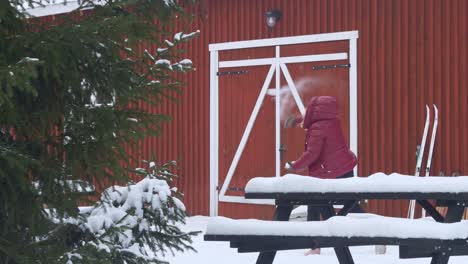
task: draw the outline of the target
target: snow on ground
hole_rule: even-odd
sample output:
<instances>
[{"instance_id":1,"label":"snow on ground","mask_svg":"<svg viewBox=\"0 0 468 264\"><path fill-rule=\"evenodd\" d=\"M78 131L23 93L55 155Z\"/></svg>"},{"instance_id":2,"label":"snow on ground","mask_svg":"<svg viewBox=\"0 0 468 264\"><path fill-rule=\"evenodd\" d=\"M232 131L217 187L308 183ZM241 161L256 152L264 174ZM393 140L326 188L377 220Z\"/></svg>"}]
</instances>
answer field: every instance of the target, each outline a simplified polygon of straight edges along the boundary
<instances>
[{"instance_id":1,"label":"snow on ground","mask_svg":"<svg viewBox=\"0 0 468 264\"><path fill-rule=\"evenodd\" d=\"M191 263L216 264L220 263L227 264L254 264L258 253L237 253L237 250L229 247L229 242L211 242L202 240L207 225L213 218L201 216L196 216L188 218L187 224L183 229L187 231L202 231L203 233L194 238L194 246L198 252L193 252L177 253L176 256L167 256L167 260L172 264L186 264ZM392 246L387 248L387 253L384 255L376 255L373 246L366 246L364 247L351 247L351 252L356 263L363 264L429 264L431 260L427 258L417 259L408 259L404 260L398 258L398 247ZM307 250L300 250L280 251L275 259L274 264L333 264L339 264L332 249L331 248L322 249L321 255L304 256L303 253ZM462 257L451 257L449 264L464 264L468 263L468 256Z\"/></svg>"}]
</instances>

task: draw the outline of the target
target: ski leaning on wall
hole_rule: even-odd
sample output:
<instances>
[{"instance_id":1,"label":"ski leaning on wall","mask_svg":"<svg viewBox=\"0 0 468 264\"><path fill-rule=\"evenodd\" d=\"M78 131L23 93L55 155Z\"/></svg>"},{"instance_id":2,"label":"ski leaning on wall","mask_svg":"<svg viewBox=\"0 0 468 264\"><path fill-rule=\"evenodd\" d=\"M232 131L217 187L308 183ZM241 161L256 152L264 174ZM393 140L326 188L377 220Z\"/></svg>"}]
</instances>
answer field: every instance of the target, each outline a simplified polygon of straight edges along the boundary
<instances>
[{"instance_id":1,"label":"ski leaning on wall","mask_svg":"<svg viewBox=\"0 0 468 264\"><path fill-rule=\"evenodd\" d=\"M428 132L430 124L430 109L428 105L426 105L426 116L423 134L420 146L417 150L417 158L415 172L415 176L419 177L420 176L422 160L423 160L424 152L427 139ZM430 141L428 157L426 164L425 173L425 177L429 176L435 142L437 132L438 122L438 109L436 105L433 105L434 111L434 122L432 130L432 133ZM416 201L411 199L409 206L408 214L408 218L414 219L415 205ZM422 216L425 217L425 211L426 210L422 209Z\"/></svg>"},{"instance_id":2,"label":"ski leaning on wall","mask_svg":"<svg viewBox=\"0 0 468 264\"><path fill-rule=\"evenodd\" d=\"M434 121L431 138L429 149L428 158L426 165L425 175L426 177L429 176L430 172L431 165L436 136L437 135L438 119L438 109L436 105L433 105L434 109Z\"/></svg>"},{"instance_id":3,"label":"ski leaning on wall","mask_svg":"<svg viewBox=\"0 0 468 264\"><path fill-rule=\"evenodd\" d=\"M430 175L430 171L432 162L433 152L437 133L438 123L438 109L436 105L433 105L434 111L434 121L431 138L430 141L428 156L427 163L426 161L425 177L427 177ZM426 217L426 212L424 208L422 210L422 217Z\"/></svg>"}]
</instances>

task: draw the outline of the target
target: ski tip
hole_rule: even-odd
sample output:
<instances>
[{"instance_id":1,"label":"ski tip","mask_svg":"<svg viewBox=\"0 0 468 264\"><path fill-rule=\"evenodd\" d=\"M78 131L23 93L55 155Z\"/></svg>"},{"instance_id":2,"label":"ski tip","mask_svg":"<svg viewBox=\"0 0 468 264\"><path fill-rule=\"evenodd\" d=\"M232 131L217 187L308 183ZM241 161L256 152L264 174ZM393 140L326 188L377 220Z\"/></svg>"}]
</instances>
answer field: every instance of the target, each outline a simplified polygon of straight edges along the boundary
<instances>
[{"instance_id":1,"label":"ski tip","mask_svg":"<svg viewBox=\"0 0 468 264\"><path fill-rule=\"evenodd\" d=\"M434 104L433 103L433 107L437 114L438 110L438 107Z\"/></svg>"}]
</instances>

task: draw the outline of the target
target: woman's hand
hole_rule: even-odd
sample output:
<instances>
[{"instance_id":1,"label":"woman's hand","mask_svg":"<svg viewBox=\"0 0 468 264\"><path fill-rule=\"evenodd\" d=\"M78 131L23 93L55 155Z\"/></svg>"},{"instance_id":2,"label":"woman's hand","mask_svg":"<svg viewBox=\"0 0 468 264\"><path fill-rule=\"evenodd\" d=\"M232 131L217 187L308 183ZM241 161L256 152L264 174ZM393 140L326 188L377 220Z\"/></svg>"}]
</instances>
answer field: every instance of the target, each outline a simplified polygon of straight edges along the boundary
<instances>
[{"instance_id":1,"label":"woman's hand","mask_svg":"<svg viewBox=\"0 0 468 264\"><path fill-rule=\"evenodd\" d=\"M292 169L293 162L286 162L285 166L283 167L287 170L290 171L294 171L293 167Z\"/></svg>"}]
</instances>

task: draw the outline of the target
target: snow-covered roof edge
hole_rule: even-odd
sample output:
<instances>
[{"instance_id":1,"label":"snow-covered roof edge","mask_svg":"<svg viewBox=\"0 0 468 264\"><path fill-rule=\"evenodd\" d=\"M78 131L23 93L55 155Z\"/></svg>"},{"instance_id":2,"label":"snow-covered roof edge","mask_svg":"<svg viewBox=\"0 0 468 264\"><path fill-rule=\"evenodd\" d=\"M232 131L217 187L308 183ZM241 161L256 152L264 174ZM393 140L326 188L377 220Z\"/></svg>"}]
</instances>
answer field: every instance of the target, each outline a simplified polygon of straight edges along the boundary
<instances>
[{"instance_id":1,"label":"snow-covered roof edge","mask_svg":"<svg viewBox=\"0 0 468 264\"><path fill-rule=\"evenodd\" d=\"M62 14L69 13L73 11L78 9L83 2L80 0L46 0L42 4L42 6L30 7L25 8L26 13L33 17L40 17L52 15ZM107 3L105 0L92 0L94 5L103 5ZM174 0L164 0L165 4L169 7L175 5ZM82 7L81 10L91 9L93 7L89 6L90 7Z\"/></svg>"},{"instance_id":2,"label":"snow-covered roof edge","mask_svg":"<svg viewBox=\"0 0 468 264\"><path fill-rule=\"evenodd\" d=\"M61 2L48 4L40 7L26 8L26 12L30 15L34 17L40 17L60 14L72 12L72 11L77 9L80 6L77 0L68 0L65 2Z\"/></svg>"}]
</instances>

